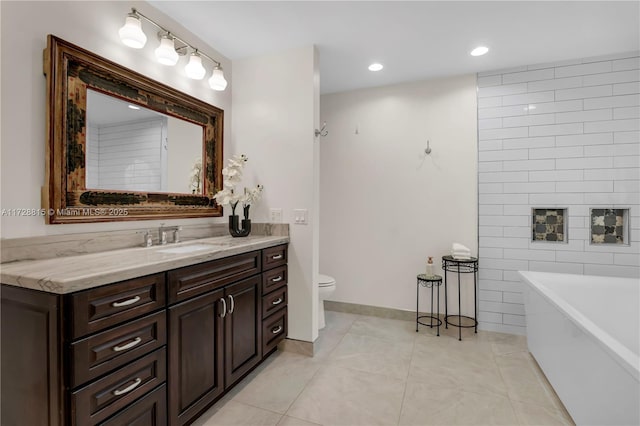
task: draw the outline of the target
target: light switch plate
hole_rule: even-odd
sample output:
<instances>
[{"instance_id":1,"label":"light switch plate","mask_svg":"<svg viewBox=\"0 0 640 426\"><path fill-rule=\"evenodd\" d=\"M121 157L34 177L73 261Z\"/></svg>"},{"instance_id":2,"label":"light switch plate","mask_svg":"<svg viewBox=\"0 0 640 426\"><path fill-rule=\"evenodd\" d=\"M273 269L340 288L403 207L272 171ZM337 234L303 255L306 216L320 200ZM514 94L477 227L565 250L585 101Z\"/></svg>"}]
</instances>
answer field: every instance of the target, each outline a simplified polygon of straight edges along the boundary
<instances>
[{"instance_id":1,"label":"light switch plate","mask_svg":"<svg viewBox=\"0 0 640 426\"><path fill-rule=\"evenodd\" d=\"M282 223L283 210L280 208L273 208L271 209L270 210L270 222L273 223Z\"/></svg>"},{"instance_id":2,"label":"light switch plate","mask_svg":"<svg viewBox=\"0 0 640 426\"><path fill-rule=\"evenodd\" d=\"M294 224L304 225L308 224L308 210L306 209L294 209L293 214L294 212Z\"/></svg>"}]
</instances>

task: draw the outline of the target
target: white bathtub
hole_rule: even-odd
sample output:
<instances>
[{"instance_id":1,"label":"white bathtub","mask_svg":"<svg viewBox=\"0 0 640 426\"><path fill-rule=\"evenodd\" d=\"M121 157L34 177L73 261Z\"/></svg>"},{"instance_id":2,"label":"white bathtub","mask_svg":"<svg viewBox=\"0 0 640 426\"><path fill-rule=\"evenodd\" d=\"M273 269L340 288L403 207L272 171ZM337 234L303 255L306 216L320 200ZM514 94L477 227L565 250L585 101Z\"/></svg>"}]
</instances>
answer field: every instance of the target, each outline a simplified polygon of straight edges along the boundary
<instances>
[{"instance_id":1,"label":"white bathtub","mask_svg":"<svg viewBox=\"0 0 640 426\"><path fill-rule=\"evenodd\" d=\"M519 272L526 286L524 293L528 347L577 425L640 425L640 280L632 279L535 272Z\"/></svg>"}]
</instances>

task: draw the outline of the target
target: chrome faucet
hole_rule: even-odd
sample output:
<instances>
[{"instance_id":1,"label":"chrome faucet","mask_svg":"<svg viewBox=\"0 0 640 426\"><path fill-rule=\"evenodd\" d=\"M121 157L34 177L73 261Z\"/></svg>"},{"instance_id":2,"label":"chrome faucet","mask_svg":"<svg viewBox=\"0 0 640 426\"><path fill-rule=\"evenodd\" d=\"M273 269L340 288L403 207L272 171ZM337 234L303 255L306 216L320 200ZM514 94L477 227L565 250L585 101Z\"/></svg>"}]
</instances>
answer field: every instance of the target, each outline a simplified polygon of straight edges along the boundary
<instances>
[{"instance_id":1,"label":"chrome faucet","mask_svg":"<svg viewBox=\"0 0 640 426\"><path fill-rule=\"evenodd\" d=\"M165 227L163 222L161 224L158 231L159 233L159 243L163 245L167 244L167 231L173 231L173 243L177 243L180 242L179 232L182 230L182 226L175 226Z\"/></svg>"},{"instance_id":2,"label":"chrome faucet","mask_svg":"<svg viewBox=\"0 0 640 426\"><path fill-rule=\"evenodd\" d=\"M150 230L146 230L148 231L140 232L135 232L139 234L144 234L143 237L144 238L142 246L145 247L151 247L153 244L153 238Z\"/></svg>"}]
</instances>

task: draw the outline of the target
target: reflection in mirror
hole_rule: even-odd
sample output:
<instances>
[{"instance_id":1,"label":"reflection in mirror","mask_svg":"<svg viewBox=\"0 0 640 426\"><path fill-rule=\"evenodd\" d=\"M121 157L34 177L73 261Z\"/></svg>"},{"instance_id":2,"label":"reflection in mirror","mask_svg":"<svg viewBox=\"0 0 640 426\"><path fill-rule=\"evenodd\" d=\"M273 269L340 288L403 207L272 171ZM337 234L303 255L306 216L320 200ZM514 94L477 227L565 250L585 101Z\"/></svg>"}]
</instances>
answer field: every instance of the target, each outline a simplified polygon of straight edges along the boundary
<instances>
[{"instance_id":1,"label":"reflection in mirror","mask_svg":"<svg viewBox=\"0 0 640 426\"><path fill-rule=\"evenodd\" d=\"M87 95L86 158L86 189L203 194L202 175L203 127L177 118L173 117L88 89Z\"/></svg>"}]
</instances>

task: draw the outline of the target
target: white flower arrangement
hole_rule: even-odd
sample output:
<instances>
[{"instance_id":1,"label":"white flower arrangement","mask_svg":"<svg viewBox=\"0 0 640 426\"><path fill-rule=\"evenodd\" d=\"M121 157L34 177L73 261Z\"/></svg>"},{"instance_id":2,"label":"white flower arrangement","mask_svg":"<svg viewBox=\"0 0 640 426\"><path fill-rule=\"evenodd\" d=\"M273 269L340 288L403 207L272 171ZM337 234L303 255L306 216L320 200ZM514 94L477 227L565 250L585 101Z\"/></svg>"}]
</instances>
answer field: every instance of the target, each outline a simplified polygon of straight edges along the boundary
<instances>
[{"instance_id":1,"label":"white flower arrangement","mask_svg":"<svg viewBox=\"0 0 640 426\"><path fill-rule=\"evenodd\" d=\"M246 155L242 154L240 155L235 155L230 159L227 167L223 168L222 172L223 178L223 189L217 192L213 197L219 205L230 205L232 209L232 214L235 215L235 210L238 203L242 203L245 213L245 217L248 216L248 207L253 203L260 199L263 191L263 185L258 185L252 189L245 188L243 193L237 194L234 187L242 181L243 168L248 159Z\"/></svg>"}]
</instances>

